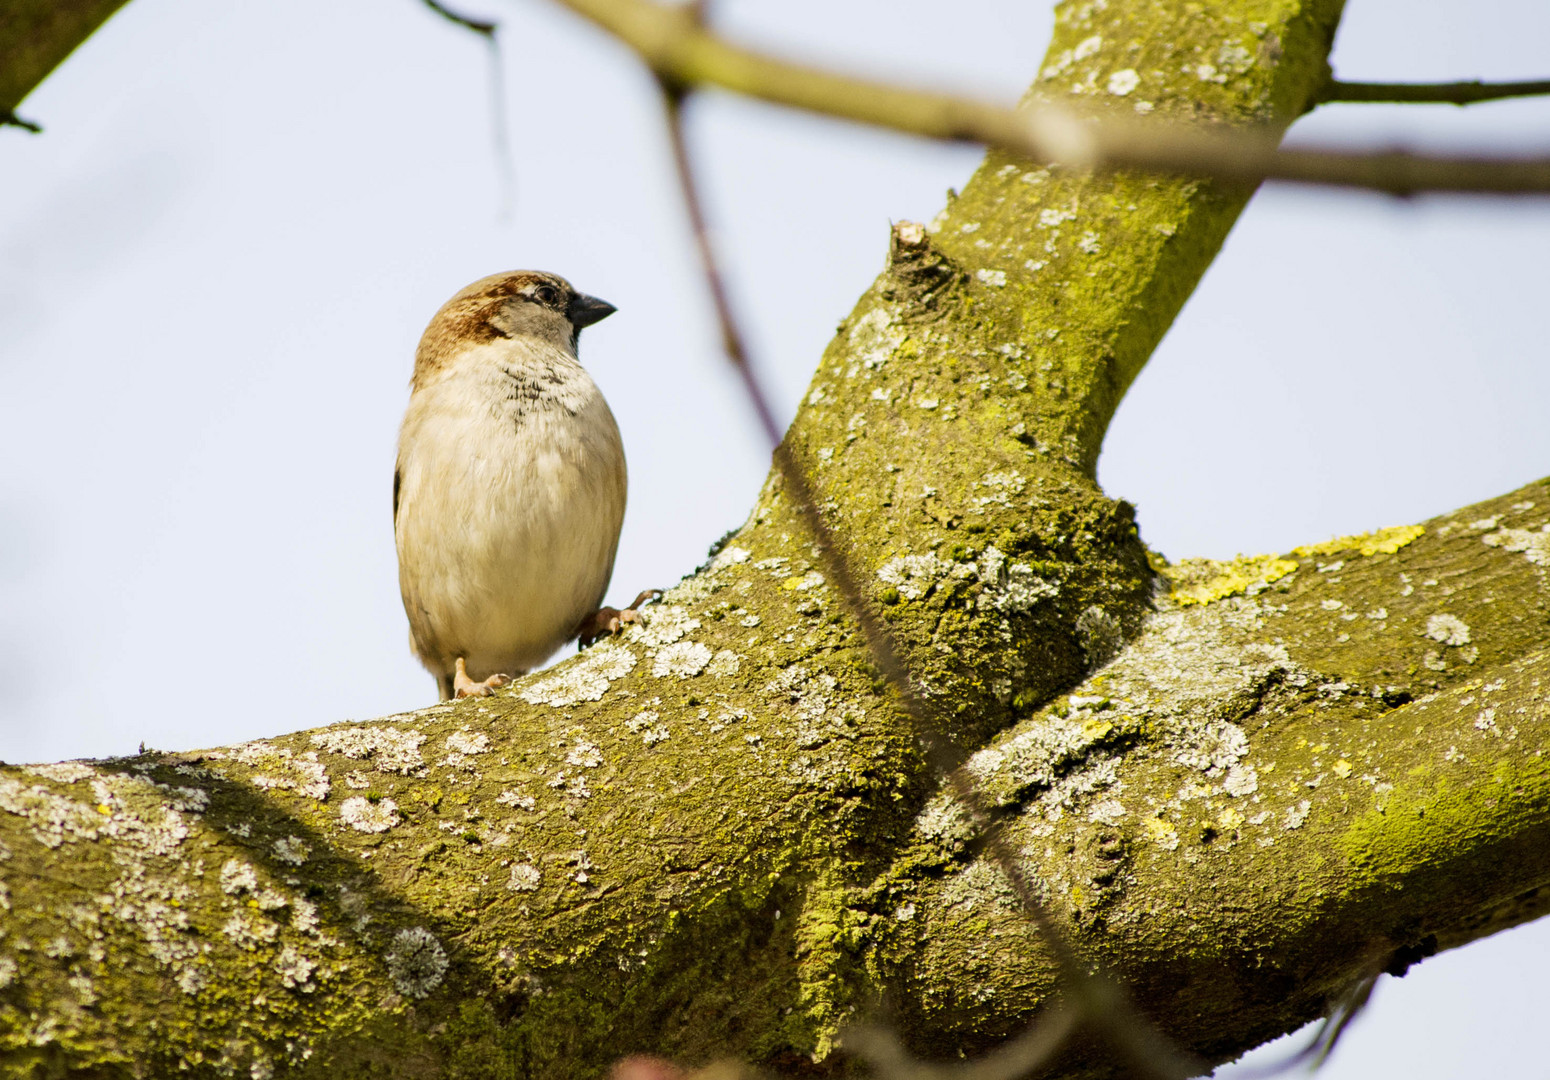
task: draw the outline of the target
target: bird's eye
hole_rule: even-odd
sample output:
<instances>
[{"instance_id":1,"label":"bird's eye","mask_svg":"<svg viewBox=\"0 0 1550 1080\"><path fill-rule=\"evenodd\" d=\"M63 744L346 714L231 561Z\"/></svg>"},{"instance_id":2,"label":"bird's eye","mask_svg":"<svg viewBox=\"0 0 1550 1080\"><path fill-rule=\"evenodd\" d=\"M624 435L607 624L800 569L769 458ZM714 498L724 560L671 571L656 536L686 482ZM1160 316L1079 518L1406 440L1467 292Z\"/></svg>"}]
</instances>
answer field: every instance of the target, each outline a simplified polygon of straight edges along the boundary
<instances>
[{"instance_id":1,"label":"bird's eye","mask_svg":"<svg viewBox=\"0 0 1550 1080\"><path fill-rule=\"evenodd\" d=\"M533 297L541 303L547 306L555 306L559 299L558 290L549 285L540 285L532 293Z\"/></svg>"}]
</instances>

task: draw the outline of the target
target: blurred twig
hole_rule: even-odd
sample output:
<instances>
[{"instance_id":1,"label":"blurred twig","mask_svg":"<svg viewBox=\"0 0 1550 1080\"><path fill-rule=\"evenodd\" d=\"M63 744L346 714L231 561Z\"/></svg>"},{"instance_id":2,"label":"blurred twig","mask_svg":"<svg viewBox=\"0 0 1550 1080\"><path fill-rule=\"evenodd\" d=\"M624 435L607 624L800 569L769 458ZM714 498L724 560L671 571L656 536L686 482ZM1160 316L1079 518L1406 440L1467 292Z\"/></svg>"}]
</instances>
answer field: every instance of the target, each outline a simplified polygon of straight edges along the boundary
<instances>
[{"instance_id":1,"label":"blurred twig","mask_svg":"<svg viewBox=\"0 0 1550 1080\"><path fill-rule=\"evenodd\" d=\"M1258 1080L1281 1075L1304 1063L1308 1063L1310 1071L1317 1070L1325 1063L1352 1022L1369 1004L1378 976L1369 975L1354 983L1337 1001L1329 1014L1319 1025L1309 1042L1287 1057L1263 1066L1251 1066L1236 1068L1232 1073L1232 1080Z\"/></svg>"},{"instance_id":2,"label":"blurred twig","mask_svg":"<svg viewBox=\"0 0 1550 1080\"><path fill-rule=\"evenodd\" d=\"M1443 83L1390 83L1345 81L1332 79L1319 99L1321 103L1331 102L1443 104L1463 105L1514 98L1550 94L1550 80L1490 83L1474 80Z\"/></svg>"},{"instance_id":3,"label":"blurred twig","mask_svg":"<svg viewBox=\"0 0 1550 1080\"><path fill-rule=\"evenodd\" d=\"M873 1027L851 1028L843 1032L841 1045L846 1052L866 1060L876 1075L891 1080L1018 1080L1049 1060L1075 1027L1078 1017L1069 1009L1057 1008L1042 1014L1029 1030L980 1058L961 1063L935 1064L914 1059L891 1030Z\"/></svg>"},{"instance_id":4,"label":"blurred twig","mask_svg":"<svg viewBox=\"0 0 1550 1080\"><path fill-rule=\"evenodd\" d=\"M1250 182L1269 180L1370 189L1400 195L1428 192L1550 194L1550 156L1439 155L1326 147L1280 148L1275 132L1248 129L1220 130L1109 116L1100 122L1049 104L1013 109L954 95L916 90L797 64L730 43L703 27L693 7L638 0L557 0L629 45L665 84L685 89L712 86L769 102L930 138L988 144L1043 163L1082 168L1128 168Z\"/></svg>"},{"instance_id":5,"label":"blurred twig","mask_svg":"<svg viewBox=\"0 0 1550 1080\"><path fill-rule=\"evenodd\" d=\"M1199 1074L1205 1067L1177 1049L1137 1015L1121 987L1096 975L1064 938L968 776L958 766L953 746L941 733L913 686L890 629L874 612L861 591L846 547L821 514L805 469L783 435L732 308L682 129L683 85L660 79L673 157L704 277L712 298L727 357L734 366L766 436L788 497L815 539L826 576L857 623L875 666L894 692L931 764L982 835L991 861L1005 877L1057 963L1070 1003L1135 1075L1160 1080L1179 1080Z\"/></svg>"},{"instance_id":6,"label":"blurred twig","mask_svg":"<svg viewBox=\"0 0 1550 1080\"><path fill-rule=\"evenodd\" d=\"M503 63L498 32L501 25L497 22L473 17L449 8L437 0L422 0L425 6L445 19L485 38L489 48L492 140L492 151L496 163L500 195L499 218L508 218L515 199L515 171L509 138L503 74Z\"/></svg>"}]
</instances>

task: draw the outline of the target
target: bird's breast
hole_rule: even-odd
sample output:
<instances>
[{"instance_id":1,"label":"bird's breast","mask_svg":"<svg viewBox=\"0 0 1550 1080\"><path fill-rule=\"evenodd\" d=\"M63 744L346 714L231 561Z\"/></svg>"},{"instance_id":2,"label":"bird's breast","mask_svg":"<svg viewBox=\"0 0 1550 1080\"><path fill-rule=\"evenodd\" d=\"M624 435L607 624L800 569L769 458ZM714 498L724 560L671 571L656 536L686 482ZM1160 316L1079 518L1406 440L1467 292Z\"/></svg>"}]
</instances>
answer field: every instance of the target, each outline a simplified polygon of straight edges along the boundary
<instances>
[{"instance_id":1,"label":"bird's breast","mask_svg":"<svg viewBox=\"0 0 1550 1080\"><path fill-rule=\"evenodd\" d=\"M450 655L505 654L507 666L525 669L542 662L599 603L610 575L625 503L626 471L618 429L602 395L586 372L573 362L470 365L413 394L399 443L400 498L395 524L404 597L418 651Z\"/></svg>"}]
</instances>

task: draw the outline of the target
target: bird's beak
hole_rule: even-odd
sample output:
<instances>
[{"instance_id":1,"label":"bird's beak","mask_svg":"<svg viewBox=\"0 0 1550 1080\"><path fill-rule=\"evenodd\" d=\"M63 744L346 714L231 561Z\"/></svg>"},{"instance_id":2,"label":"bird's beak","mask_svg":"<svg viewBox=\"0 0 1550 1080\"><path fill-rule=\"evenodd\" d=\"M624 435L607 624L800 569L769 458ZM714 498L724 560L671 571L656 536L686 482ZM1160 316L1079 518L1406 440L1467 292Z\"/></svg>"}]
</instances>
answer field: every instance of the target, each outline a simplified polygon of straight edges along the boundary
<instances>
[{"instance_id":1,"label":"bird's beak","mask_svg":"<svg viewBox=\"0 0 1550 1080\"><path fill-rule=\"evenodd\" d=\"M570 321L577 330L589 326L602 320L617 310L615 306L603 300L586 294L575 293L570 301L567 312Z\"/></svg>"}]
</instances>

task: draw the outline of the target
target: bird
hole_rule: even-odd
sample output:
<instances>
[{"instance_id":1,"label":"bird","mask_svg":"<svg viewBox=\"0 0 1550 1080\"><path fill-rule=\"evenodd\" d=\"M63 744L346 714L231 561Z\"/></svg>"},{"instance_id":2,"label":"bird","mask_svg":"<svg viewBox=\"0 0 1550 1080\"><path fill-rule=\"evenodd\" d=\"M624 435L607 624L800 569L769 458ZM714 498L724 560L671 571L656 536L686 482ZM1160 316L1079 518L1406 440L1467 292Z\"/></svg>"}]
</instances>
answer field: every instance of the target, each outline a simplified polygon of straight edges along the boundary
<instances>
[{"instance_id":1,"label":"bird","mask_svg":"<svg viewBox=\"0 0 1550 1080\"><path fill-rule=\"evenodd\" d=\"M617 311L612 304L579 291L558 274L513 270L481 278L458 292L435 313L420 339L399 439L393 485L394 527L400 583L413 652L436 679L441 699L482 697L538 666L573 637L585 645L639 618L637 609L657 592L647 589L625 610L601 606L614 564L626 504L627 470L621 435L606 400L576 356L581 331Z\"/></svg>"}]
</instances>

